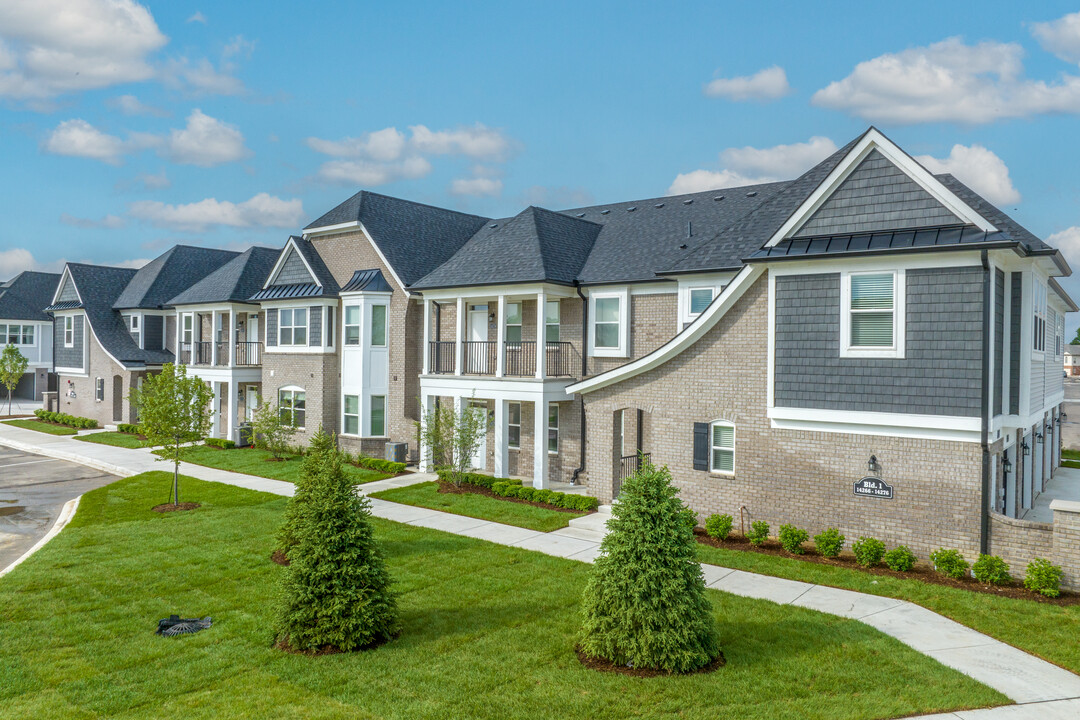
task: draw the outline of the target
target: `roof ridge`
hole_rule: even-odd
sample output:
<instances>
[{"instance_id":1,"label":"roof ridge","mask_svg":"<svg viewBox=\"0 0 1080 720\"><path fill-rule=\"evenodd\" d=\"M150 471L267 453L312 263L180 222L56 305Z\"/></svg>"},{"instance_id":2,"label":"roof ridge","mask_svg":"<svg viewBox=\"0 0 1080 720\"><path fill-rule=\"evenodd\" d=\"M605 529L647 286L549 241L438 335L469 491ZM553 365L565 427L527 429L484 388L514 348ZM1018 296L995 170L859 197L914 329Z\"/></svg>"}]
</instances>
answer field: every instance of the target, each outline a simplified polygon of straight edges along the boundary
<instances>
[{"instance_id":1,"label":"roof ridge","mask_svg":"<svg viewBox=\"0 0 1080 720\"><path fill-rule=\"evenodd\" d=\"M635 204L643 204L659 202L670 202L718 193L744 191L779 185L785 185L793 182L799 178L766 182L704 190L691 193L685 193L674 195L666 195L596 204L585 206L580 206L554 211L559 214L566 215L576 211L587 211L591 209L610 207L618 205Z\"/></svg>"},{"instance_id":2,"label":"roof ridge","mask_svg":"<svg viewBox=\"0 0 1080 720\"><path fill-rule=\"evenodd\" d=\"M478 215L431 204L376 192L369 190L360 190L360 194L384 198L417 206L423 207L450 213L466 217L488 220L493 219L487 216Z\"/></svg>"}]
</instances>

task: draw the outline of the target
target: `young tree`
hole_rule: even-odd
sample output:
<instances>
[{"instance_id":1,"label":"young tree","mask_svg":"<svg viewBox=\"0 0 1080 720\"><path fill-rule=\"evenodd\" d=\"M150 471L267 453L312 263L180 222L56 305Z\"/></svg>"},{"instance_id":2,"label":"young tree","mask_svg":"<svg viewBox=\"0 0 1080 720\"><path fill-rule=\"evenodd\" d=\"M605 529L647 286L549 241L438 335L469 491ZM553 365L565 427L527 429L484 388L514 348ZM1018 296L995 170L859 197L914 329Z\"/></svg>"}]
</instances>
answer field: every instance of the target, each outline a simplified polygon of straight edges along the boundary
<instances>
[{"instance_id":1,"label":"young tree","mask_svg":"<svg viewBox=\"0 0 1080 720\"><path fill-rule=\"evenodd\" d=\"M700 565L695 558L694 515L678 498L667 468L658 469L645 459L637 473L624 482L597 559L583 594L583 634L580 647L586 655L611 661L619 665L683 673L699 669L714 661L720 652L718 634Z\"/></svg>"},{"instance_id":2,"label":"young tree","mask_svg":"<svg viewBox=\"0 0 1080 720\"><path fill-rule=\"evenodd\" d=\"M356 493L352 482L344 471L342 454L334 445L334 439L319 430L305 461L305 470L309 474L303 498L296 504L295 543L286 553L291 563L283 571L276 625L276 640L282 647L303 652L331 650L352 651L391 639L399 630L397 602L390 588L391 580L371 527L369 501Z\"/></svg>"},{"instance_id":3,"label":"young tree","mask_svg":"<svg viewBox=\"0 0 1080 720\"><path fill-rule=\"evenodd\" d=\"M430 461L437 471L449 474L454 484L460 486L464 476L471 468L473 457L482 439L488 430L488 414L485 408L466 406L460 415L454 411L453 406L440 406L433 409L423 417L420 431L422 443L427 449Z\"/></svg>"},{"instance_id":4,"label":"young tree","mask_svg":"<svg viewBox=\"0 0 1080 720\"><path fill-rule=\"evenodd\" d=\"M325 456L334 449L334 439L320 427L318 431L313 437L307 453L303 459L298 480L295 484L295 492L286 506L283 523L277 535L277 549L288 555L289 551L299 543L300 527L303 520L303 512L308 502L312 487L325 463Z\"/></svg>"},{"instance_id":5,"label":"young tree","mask_svg":"<svg viewBox=\"0 0 1080 720\"><path fill-rule=\"evenodd\" d=\"M174 462L174 477L171 502L178 505L179 466L183 457L190 449L191 444L202 442L210 431L212 410L210 406L212 393L204 381L194 376L188 378L186 366L165 363L160 374L146 376L141 388L134 388L131 393L131 400L138 410L140 432L155 446L161 446L156 459Z\"/></svg>"},{"instance_id":6,"label":"young tree","mask_svg":"<svg viewBox=\"0 0 1080 720\"><path fill-rule=\"evenodd\" d=\"M7 344L0 355L0 382L7 388L9 405L8 414L11 415L13 391L28 367L28 361L14 345Z\"/></svg>"},{"instance_id":7,"label":"young tree","mask_svg":"<svg viewBox=\"0 0 1080 720\"><path fill-rule=\"evenodd\" d=\"M296 433L296 428L292 419L287 421L281 417L281 408L269 402L263 403L260 397L260 403L253 412L251 425L255 446L260 449L268 450L277 459L281 459L288 450L289 442Z\"/></svg>"}]
</instances>

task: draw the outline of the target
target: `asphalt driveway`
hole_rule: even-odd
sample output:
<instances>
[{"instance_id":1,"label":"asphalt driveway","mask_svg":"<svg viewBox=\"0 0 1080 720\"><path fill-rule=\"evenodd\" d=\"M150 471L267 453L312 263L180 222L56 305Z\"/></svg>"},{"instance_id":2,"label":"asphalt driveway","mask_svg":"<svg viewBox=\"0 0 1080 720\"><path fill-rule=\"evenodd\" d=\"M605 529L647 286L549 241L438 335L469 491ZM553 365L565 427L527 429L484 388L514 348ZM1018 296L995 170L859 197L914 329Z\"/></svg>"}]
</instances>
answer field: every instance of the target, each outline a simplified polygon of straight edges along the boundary
<instances>
[{"instance_id":1,"label":"asphalt driveway","mask_svg":"<svg viewBox=\"0 0 1080 720\"><path fill-rule=\"evenodd\" d=\"M0 570L19 557L48 532L66 502L88 491L115 481L117 477L76 464L35 455L0 446Z\"/></svg>"}]
</instances>

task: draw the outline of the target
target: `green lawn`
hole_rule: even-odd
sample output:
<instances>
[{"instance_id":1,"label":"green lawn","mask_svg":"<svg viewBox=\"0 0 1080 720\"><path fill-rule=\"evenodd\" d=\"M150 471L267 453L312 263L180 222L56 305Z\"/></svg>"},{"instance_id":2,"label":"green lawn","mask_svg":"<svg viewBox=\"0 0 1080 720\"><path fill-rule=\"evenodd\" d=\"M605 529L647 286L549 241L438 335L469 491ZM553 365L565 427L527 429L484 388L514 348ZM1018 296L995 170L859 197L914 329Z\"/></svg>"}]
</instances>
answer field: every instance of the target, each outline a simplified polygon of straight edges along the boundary
<instances>
[{"instance_id":1,"label":"green lawn","mask_svg":"<svg viewBox=\"0 0 1080 720\"><path fill-rule=\"evenodd\" d=\"M5 424L53 435L64 436L76 435L78 430L64 426L42 422L34 419L14 419L4 421Z\"/></svg>"},{"instance_id":2,"label":"green lawn","mask_svg":"<svg viewBox=\"0 0 1080 720\"><path fill-rule=\"evenodd\" d=\"M438 482L426 482L414 485L371 493L371 497L482 519L544 532L548 532L569 526L569 520L586 514L578 512L561 512L522 503L518 503L473 493L457 494L441 494L437 492Z\"/></svg>"},{"instance_id":3,"label":"green lawn","mask_svg":"<svg viewBox=\"0 0 1080 720\"><path fill-rule=\"evenodd\" d=\"M882 718L1007 702L1004 697L858 622L710 591L728 665L713 674L641 679L583 669L572 650L579 625L578 603L589 565L412 526L374 521L399 595L403 629L401 637L374 651L310 658L271 650L275 581L283 569L268 561L285 499L227 486L184 479L180 495L204 503L199 510L158 515L147 509L168 495L169 474L159 471L126 479L87 494L72 525L0 583L0 716L45 718L395 718L650 718L831 719ZM167 639L153 635L157 620L171 614L214 617L214 627L197 635Z\"/></svg>"},{"instance_id":4,"label":"green lawn","mask_svg":"<svg viewBox=\"0 0 1080 720\"><path fill-rule=\"evenodd\" d=\"M245 448L226 450L200 445L192 448L184 457L183 461L224 470L291 482L296 482L299 478L302 457L298 455L287 455L287 461L275 462L267 460L273 456L267 451L251 448ZM360 484L385 479L391 475L346 465L346 471L353 479L356 484Z\"/></svg>"},{"instance_id":5,"label":"green lawn","mask_svg":"<svg viewBox=\"0 0 1080 720\"><path fill-rule=\"evenodd\" d=\"M700 561L731 568L911 601L974 629L1080 674L1080 604L1064 607L1028 600L1002 597L907 579L873 575L856 570L749 552L698 545L698 557ZM1024 568L1010 568L1014 575L1022 576Z\"/></svg>"},{"instance_id":6,"label":"green lawn","mask_svg":"<svg viewBox=\"0 0 1080 720\"><path fill-rule=\"evenodd\" d=\"M77 437L76 440L127 448L135 449L149 447L150 443L147 441L140 440L138 436L129 433L125 433L106 431L107 432L93 433Z\"/></svg>"}]
</instances>

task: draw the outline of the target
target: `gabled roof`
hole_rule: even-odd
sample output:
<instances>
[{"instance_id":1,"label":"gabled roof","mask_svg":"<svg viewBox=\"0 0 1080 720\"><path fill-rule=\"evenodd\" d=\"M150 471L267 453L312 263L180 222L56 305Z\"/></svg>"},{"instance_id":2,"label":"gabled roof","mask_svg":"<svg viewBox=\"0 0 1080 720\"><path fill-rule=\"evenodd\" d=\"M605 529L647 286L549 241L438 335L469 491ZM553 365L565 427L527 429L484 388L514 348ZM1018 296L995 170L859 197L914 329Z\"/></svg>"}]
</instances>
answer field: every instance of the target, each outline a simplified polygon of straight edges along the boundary
<instances>
[{"instance_id":1,"label":"gabled roof","mask_svg":"<svg viewBox=\"0 0 1080 720\"><path fill-rule=\"evenodd\" d=\"M350 292L383 292L388 293L393 292L393 289L387 281L382 273L380 269L370 269L368 270L357 270L352 277L341 289L341 293Z\"/></svg>"},{"instance_id":2,"label":"gabled roof","mask_svg":"<svg viewBox=\"0 0 1080 720\"><path fill-rule=\"evenodd\" d=\"M49 305L61 277L59 273L49 273L30 271L25 271L6 282L0 283L0 320L21 320L45 322L51 322L51 317L43 311Z\"/></svg>"},{"instance_id":3,"label":"gabled roof","mask_svg":"<svg viewBox=\"0 0 1080 720\"><path fill-rule=\"evenodd\" d=\"M256 301L297 297L336 297L340 287L309 239L297 236L290 236L257 292L253 293L249 300ZM303 282L280 283L278 279L284 265L294 253L299 255L304 266L305 278Z\"/></svg>"},{"instance_id":4,"label":"gabled roof","mask_svg":"<svg viewBox=\"0 0 1080 720\"><path fill-rule=\"evenodd\" d=\"M357 224L362 225L393 272L406 286L415 283L453 256L489 219L362 190L305 227L305 233L329 227Z\"/></svg>"},{"instance_id":5,"label":"gabled roof","mask_svg":"<svg viewBox=\"0 0 1080 720\"><path fill-rule=\"evenodd\" d=\"M279 251L272 248L252 247L232 259L207 276L167 302L171 306L194 304L236 302L247 302L252 295L259 291L279 256Z\"/></svg>"},{"instance_id":6,"label":"gabled roof","mask_svg":"<svg viewBox=\"0 0 1080 720\"><path fill-rule=\"evenodd\" d=\"M116 309L162 309L168 304L169 300L199 281L237 256L239 252L188 246L176 245L140 269L112 305Z\"/></svg>"},{"instance_id":7,"label":"gabled roof","mask_svg":"<svg viewBox=\"0 0 1080 720\"><path fill-rule=\"evenodd\" d=\"M531 206L508 221L492 221L479 231L451 258L411 287L417 289L497 283L548 282L567 285L573 284L603 226L594 222Z\"/></svg>"}]
</instances>

